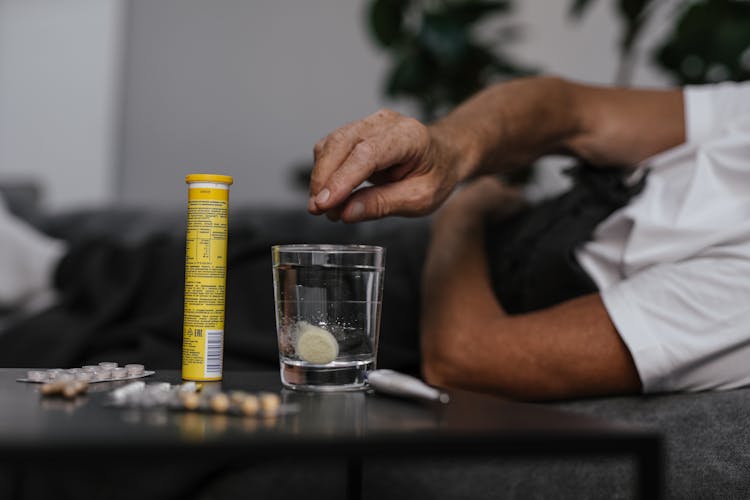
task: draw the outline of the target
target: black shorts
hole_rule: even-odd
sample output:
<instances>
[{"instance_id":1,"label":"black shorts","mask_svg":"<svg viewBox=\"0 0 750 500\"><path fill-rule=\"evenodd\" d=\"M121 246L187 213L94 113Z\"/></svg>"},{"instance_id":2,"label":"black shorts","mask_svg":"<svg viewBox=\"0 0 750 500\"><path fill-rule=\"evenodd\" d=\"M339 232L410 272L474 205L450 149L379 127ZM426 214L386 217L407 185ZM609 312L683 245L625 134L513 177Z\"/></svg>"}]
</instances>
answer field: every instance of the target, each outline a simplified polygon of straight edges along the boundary
<instances>
[{"instance_id":1,"label":"black shorts","mask_svg":"<svg viewBox=\"0 0 750 500\"><path fill-rule=\"evenodd\" d=\"M508 313L517 314L545 308L567 300L597 291L596 285L580 266L574 255L575 250L591 239L595 227L613 212L627 204L631 198L640 192L645 182L645 176L636 184L630 185L624 180L631 170L609 167L594 167L583 165L569 169L567 173L573 177L574 183L570 190L559 196L539 203L502 222L487 225L486 242L493 288L501 304Z\"/></svg>"}]
</instances>

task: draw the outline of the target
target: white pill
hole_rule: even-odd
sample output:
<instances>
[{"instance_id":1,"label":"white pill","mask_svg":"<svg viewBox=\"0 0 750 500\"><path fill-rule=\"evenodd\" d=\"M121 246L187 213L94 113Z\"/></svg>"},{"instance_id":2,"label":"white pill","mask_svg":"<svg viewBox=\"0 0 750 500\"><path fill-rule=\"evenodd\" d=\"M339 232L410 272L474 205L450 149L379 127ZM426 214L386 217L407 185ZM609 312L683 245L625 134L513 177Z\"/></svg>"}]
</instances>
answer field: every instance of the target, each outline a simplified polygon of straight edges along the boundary
<instances>
[{"instance_id":1,"label":"white pill","mask_svg":"<svg viewBox=\"0 0 750 500\"><path fill-rule=\"evenodd\" d=\"M38 382L42 382L47 380L47 374L45 371L39 370L32 370L27 372L27 377L29 380Z\"/></svg>"},{"instance_id":2,"label":"white pill","mask_svg":"<svg viewBox=\"0 0 750 500\"><path fill-rule=\"evenodd\" d=\"M306 361L316 364L326 364L336 359L339 351L339 346L337 341L333 335L328 331L324 329L306 322L302 321L297 324L298 332L296 346L296 352L299 357Z\"/></svg>"},{"instance_id":3,"label":"white pill","mask_svg":"<svg viewBox=\"0 0 750 500\"><path fill-rule=\"evenodd\" d=\"M132 376L138 375L142 375L144 372L144 365L140 364L128 364L124 366L128 374Z\"/></svg>"},{"instance_id":4,"label":"white pill","mask_svg":"<svg viewBox=\"0 0 750 500\"><path fill-rule=\"evenodd\" d=\"M118 367L118 363L114 362L100 362L99 365L101 368L110 369L110 370L114 369Z\"/></svg>"},{"instance_id":5,"label":"white pill","mask_svg":"<svg viewBox=\"0 0 750 500\"><path fill-rule=\"evenodd\" d=\"M119 379L124 378L128 376L128 372L126 368L116 368L112 370L112 378Z\"/></svg>"},{"instance_id":6,"label":"white pill","mask_svg":"<svg viewBox=\"0 0 750 500\"><path fill-rule=\"evenodd\" d=\"M112 371L110 370L104 369L100 369L94 372L94 373L96 380L106 380L111 378L112 376Z\"/></svg>"}]
</instances>

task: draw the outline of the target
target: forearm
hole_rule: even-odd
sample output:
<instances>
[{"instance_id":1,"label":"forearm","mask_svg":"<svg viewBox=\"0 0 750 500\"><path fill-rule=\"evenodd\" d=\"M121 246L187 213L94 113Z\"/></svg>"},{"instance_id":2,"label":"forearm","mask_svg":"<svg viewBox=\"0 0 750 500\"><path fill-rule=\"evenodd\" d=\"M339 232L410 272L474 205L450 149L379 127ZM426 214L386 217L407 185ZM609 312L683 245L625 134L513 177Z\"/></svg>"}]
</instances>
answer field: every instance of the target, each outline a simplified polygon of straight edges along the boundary
<instances>
[{"instance_id":1,"label":"forearm","mask_svg":"<svg viewBox=\"0 0 750 500\"><path fill-rule=\"evenodd\" d=\"M489 304L495 299L486 276L476 270L486 263L478 250L482 247L475 241L469 241L477 251L469 251L463 256L481 259L450 266L439 280L434 273L424 290L424 311L421 325L422 335L423 375L431 384L499 394L521 400L545 400L604 395L636 393L642 387L629 351L617 333L598 294L578 298L543 311L516 316L508 316L497 302L493 309Z\"/></svg>"},{"instance_id":2,"label":"forearm","mask_svg":"<svg viewBox=\"0 0 750 500\"><path fill-rule=\"evenodd\" d=\"M465 373L461 373L464 361L472 357L474 344L465 342L480 326L473 323L476 318L494 318L505 313L495 298L488 279L488 265L484 250L484 237L480 219L471 221L459 220L457 224L450 219L461 215L455 212L447 217L441 213L433 225L429 249L423 270L422 285L422 313L420 322L423 375L429 382L439 385L463 385ZM463 325L460 331L449 332L450 325Z\"/></svg>"},{"instance_id":3,"label":"forearm","mask_svg":"<svg viewBox=\"0 0 750 500\"><path fill-rule=\"evenodd\" d=\"M654 154L684 142L684 116L681 90L640 90L596 87L572 83L558 78L542 77L516 80L495 85L479 93L430 127L430 132L449 150L445 154L454 160L462 179L485 173L510 170L527 165L539 157L553 153L569 153L594 163L624 165L633 165Z\"/></svg>"},{"instance_id":4,"label":"forearm","mask_svg":"<svg viewBox=\"0 0 750 500\"><path fill-rule=\"evenodd\" d=\"M522 315L508 315L496 298L490 278L488 257L485 250L482 218L488 214L509 213L518 207L519 200L489 176L469 185L445 206L435 219L429 248L423 272L421 330L423 375L432 384L498 393L521 399L554 399L577 396L637 392L641 384L628 350L618 335L598 294L593 294L543 310Z\"/></svg>"}]
</instances>

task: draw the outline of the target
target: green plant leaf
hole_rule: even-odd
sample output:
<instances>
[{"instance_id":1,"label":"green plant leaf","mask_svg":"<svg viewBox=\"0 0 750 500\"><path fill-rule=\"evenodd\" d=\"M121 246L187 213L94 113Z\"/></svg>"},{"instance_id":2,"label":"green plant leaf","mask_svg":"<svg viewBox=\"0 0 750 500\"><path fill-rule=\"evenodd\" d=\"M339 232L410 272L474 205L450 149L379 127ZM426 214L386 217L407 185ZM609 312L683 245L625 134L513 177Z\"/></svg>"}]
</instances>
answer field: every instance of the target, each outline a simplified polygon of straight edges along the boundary
<instances>
[{"instance_id":1,"label":"green plant leaf","mask_svg":"<svg viewBox=\"0 0 750 500\"><path fill-rule=\"evenodd\" d=\"M375 40L383 47L390 47L398 43L405 37L403 20L409 3L408 0L375 0L371 5L369 16L369 24Z\"/></svg>"},{"instance_id":2,"label":"green plant leaf","mask_svg":"<svg viewBox=\"0 0 750 500\"><path fill-rule=\"evenodd\" d=\"M622 54L626 54L631 51L638 36L644 24L645 18L645 12L653 0L620 0L618 3L619 10L623 17L625 24L625 30L620 43L620 50Z\"/></svg>"},{"instance_id":3,"label":"green plant leaf","mask_svg":"<svg viewBox=\"0 0 750 500\"><path fill-rule=\"evenodd\" d=\"M673 30L668 36L664 44L659 47L655 54L656 61L671 74L674 80L680 84L700 84L726 80L745 80L750 78L750 67L741 58L750 45L750 32L747 28L750 24L750 3L721 0L714 0L695 4L692 4L681 13Z\"/></svg>"},{"instance_id":4,"label":"green plant leaf","mask_svg":"<svg viewBox=\"0 0 750 500\"><path fill-rule=\"evenodd\" d=\"M460 64L468 45L468 32L465 26L460 23L449 15L429 13L424 15L421 29L419 35L419 40L422 45L432 56L437 63L443 66L454 66Z\"/></svg>"},{"instance_id":5,"label":"green plant leaf","mask_svg":"<svg viewBox=\"0 0 750 500\"><path fill-rule=\"evenodd\" d=\"M505 77L520 77L536 75L540 73L539 69L521 64L511 60L501 55L496 55L493 64L493 69L495 74Z\"/></svg>"},{"instance_id":6,"label":"green plant leaf","mask_svg":"<svg viewBox=\"0 0 750 500\"><path fill-rule=\"evenodd\" d=\"M634 21L641 17L647 8L652 2L652 0L619 0L618 4L618 8L621 14L629 21Z\"/></svg>"},{"instance_id":7,"label":"green plant leaf","mask_svg":"<svg viewBox=\"0 0 750 500\"><path fill-rule=\"evenodd\" d=\"M592 3L592 0L574 0L571 5L569 11L569 15L576 18L581 17L588 8Z\"/></svg>"},{"instance_id":8,"label":"green plant leaf","mask_svg":"<svg viewBox=\"0 0 750 500\"><path fill-rule=\"evenodd\" d=\"M436 79L436 70L435 65L431 63L429 56L423 52L408 51L401 55L392 69L386 81L386 87L385 91L388 96L394 97L402 95L413 96L419 97L422 94L428 91L431 85Z\"/></svg>"},{"instance_id":9,"label":"green plant leaf","mask_svg":"<svg viewBox=\"0 0 750 500\"><path fill-rule=\"evenodd\" d=\"M481 0L477 1L468 1L461 3L448 4L441 12L444 15L451 18L458 24L467 25L478 21L488 15L500 12L509 12L511 9L511 3L507 0Z\"/></svg>"}]
</instances>

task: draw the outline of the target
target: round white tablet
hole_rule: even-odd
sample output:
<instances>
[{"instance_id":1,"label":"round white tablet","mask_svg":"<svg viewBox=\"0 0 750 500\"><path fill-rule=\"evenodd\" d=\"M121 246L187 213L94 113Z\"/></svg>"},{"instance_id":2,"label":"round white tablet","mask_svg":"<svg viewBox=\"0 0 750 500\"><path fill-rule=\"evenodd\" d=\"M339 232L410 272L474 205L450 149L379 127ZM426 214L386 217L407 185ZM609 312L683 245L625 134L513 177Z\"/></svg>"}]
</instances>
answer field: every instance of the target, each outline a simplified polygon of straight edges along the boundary
<instances>
[{"instance_id":1,"label":"round white tablet","mask_svg":"<svg viewBox=\"0 0 750 500\"><path fill-rule=\"evenodd\" d=\"M328 331L324 329L303 321L297 324L298 332L296 346L296 352L299 357L306 361L316 364L326 364L336 359L339 351L339 346L337 341L333 335Z\"/></svg>"}]
</instances>

